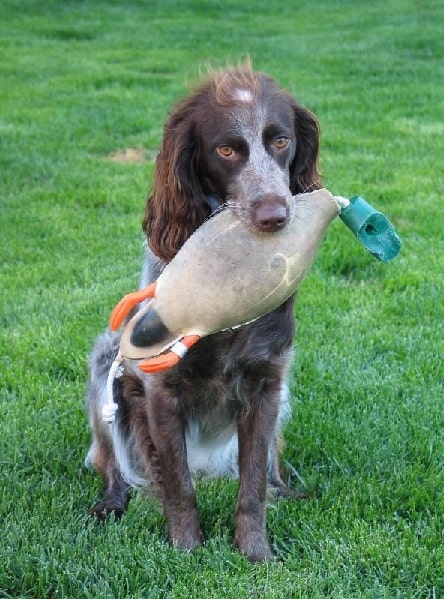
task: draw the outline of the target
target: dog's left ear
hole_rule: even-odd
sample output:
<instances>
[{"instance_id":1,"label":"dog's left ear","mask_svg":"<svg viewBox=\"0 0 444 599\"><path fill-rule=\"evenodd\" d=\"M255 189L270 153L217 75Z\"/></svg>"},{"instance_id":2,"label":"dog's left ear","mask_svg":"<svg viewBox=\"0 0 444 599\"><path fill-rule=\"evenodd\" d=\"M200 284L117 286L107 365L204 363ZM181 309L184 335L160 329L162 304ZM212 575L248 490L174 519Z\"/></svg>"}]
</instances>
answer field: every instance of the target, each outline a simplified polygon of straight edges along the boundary
<instances>
[{"instance_id":1,"label":"dog's left ear","mask_svg":"<svg viewBox=\"0 0 444 599\"><path fill-rule=\"evenodd\" d=\"M296 152L295 157L290 167L290 188L292 193L296 194L319 189L322 185L318 167L319 140L320 132L318 122L316 118L310 111L295 104L294 108L295 120Z\"/></svg>"}]
</instances>

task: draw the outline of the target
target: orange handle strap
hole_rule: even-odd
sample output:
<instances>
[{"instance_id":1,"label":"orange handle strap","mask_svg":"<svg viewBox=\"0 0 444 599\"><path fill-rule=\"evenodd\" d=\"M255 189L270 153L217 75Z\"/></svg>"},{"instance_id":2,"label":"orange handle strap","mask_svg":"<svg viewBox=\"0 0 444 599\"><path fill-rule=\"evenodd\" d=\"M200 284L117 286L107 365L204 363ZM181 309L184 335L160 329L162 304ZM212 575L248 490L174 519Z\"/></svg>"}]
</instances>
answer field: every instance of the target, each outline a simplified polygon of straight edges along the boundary
<instances>
[{"instance_id":1,"label":"orange handle strap","mask_svg":"<svg viewBox=\"0 0 444 599\"><path fill-rule=\"evenodd\" d=\"M175 366L185 354L191 346L195 344L201 337L197 335L190 335L184 337L172 346L171 350L165 354L144 360L138 364L138 368L143 372L148 374L161 372Z\"/></svg>"},{"instance_id":2,"label":"orange handle strap","mask_svg":"<svg viewBox=\"0 0 444 599\"><path fill-rule=\"evenodd\" d=\"M138 304L146 299L153 298L155 294L156 281L148 286L138 291L128 294L122 298L112 311L109 322L111 328L114 332L118 329L132 309Z\"/></svg>"}]
</instances>

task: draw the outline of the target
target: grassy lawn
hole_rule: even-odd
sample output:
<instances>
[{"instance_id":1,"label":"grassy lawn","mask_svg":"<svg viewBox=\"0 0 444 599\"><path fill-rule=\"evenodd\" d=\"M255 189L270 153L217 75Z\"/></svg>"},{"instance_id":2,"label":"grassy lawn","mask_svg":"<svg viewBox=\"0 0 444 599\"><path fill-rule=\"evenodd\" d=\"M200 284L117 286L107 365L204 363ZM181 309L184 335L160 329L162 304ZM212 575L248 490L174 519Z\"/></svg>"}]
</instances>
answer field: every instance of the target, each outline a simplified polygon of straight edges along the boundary
<instances>
[{"instance_id":1,"label":"grassy lawn","mask_svg":"<svg viewBox=\"0 0 444 599\"><path fill-rule=\"evenodd\" d=\"M443 346L444 331L443 268L444 51L442 29L444 6L439 0L283 2L279 0L206 1L2 0L0 7L0 431L1 488L0 597L129 598L430 598L444 597ZM291 485L308 489L314 495L310 501L270 503L267 519L271 541L279 559L276 563L252 567L232 549L236 481L196 481L206 546L189 555L168 547L159 505L137 494L123 520L98 526L88 520L88 509L100 495L100 481L82 466L90 437L83 408L88 350L118 298L136 286L142 252L140 222L166 113L208 61L218 67L250 54L256 68L268 72L318 115L322 129L322 168L327 188L341 195L360 194L389 216L405 243L400 258L386 266L365 253L339 221L332 225L299 295L297 349L291 380L295 414L287 427L285 456Z\"/></svg>"}]
</instances>

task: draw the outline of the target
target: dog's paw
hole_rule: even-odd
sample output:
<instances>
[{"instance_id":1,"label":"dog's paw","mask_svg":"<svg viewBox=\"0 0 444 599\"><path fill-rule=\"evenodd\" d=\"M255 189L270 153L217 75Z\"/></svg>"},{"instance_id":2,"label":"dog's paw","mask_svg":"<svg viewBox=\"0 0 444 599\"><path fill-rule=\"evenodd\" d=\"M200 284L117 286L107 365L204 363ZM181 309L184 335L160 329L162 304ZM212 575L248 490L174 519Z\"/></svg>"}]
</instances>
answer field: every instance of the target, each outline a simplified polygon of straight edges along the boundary
<instances>
[{"instance_id":1,"label":"dog's paw","mask_svg":"<svg viewBox=\"0 0 444 599\"><path fill-rule=\"evenodd\" d=\"M95 504L90 510L90 515L99 521L103 521L112 515L117 519L121 518L126 510L127 505L120 503L112 502L109 500L105 499Z\"/></svg>"},{"instance_id":2,"label":"dog's paw","mask_svg":"<svg viewBox=\"0 0 444 599\"><path fill-rule=\"evenodd\" d=\"M169 536L170 542L173 546L185 551L192 551L199 547L203 544L203 536L201 531L198 529L194 531L176 531L174 534L170 533Z\"/></svg>"},{"instance_id":3,"label":"dog's paw","mask_svg":"<svg viewBox=\"0 0 444 599\"><path fill-rule=\"evenodd\" d=\"M237 538L236 537L235 544L240 553L246 556L251 563L260 563L266 561L272 561L276 559L268 544L266 537L260 534L252 534L243 539Z\"/></svg>"}]
</instances>

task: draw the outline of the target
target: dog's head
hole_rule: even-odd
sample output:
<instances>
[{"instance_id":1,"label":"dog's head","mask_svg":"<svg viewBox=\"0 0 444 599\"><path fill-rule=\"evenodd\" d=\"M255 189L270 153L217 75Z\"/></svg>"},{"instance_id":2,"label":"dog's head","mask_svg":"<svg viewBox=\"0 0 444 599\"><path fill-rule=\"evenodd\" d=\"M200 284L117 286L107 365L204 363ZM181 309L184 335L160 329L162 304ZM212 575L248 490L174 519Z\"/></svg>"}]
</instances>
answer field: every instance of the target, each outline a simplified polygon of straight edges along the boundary
<instances>
[{"instance_id":1,"label":"dog's head","mask_svg":"<svg viewBox=\"0 0 444 599\"><path fill-rule=\"evenodd\" d=\"M299 106L291 95L282 89L266 74L254 72L249 64L243 67L227 69L213 74L210 80L174 109L165 126L163 142L156 166L153 196L148 200L144 225L152 250L166 261L170 260L188 237L208 216L208 195L220 203L226 203L251 226L266 232L274 232L285 226L288 221L291 196L320 186L317 164L319 133L317 121L309 111Z\"/></svg>"}]
</instances>

